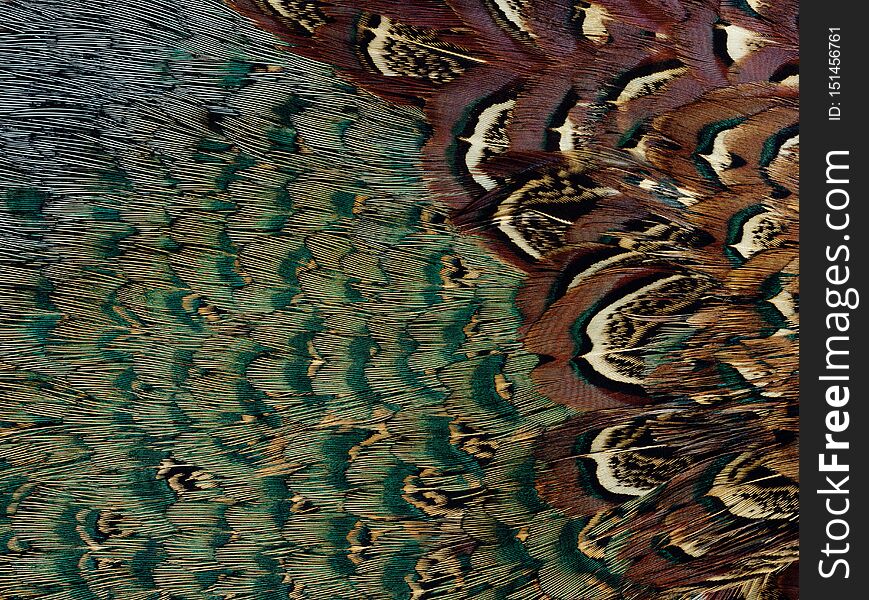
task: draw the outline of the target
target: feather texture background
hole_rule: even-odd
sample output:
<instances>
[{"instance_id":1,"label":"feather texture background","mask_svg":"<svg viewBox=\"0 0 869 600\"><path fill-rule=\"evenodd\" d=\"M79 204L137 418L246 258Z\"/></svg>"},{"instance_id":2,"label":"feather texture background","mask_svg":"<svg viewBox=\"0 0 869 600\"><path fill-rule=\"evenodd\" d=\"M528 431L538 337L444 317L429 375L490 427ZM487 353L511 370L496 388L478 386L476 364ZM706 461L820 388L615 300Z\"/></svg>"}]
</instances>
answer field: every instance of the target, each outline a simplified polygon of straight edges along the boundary
<instances>
[{"instance_id":1,"label":"feather texture background","mask_svg":"<svg viewBox=\"0 0 869 600\"><path fill-rule=\"evenodd\" d=\"M754 599L796 598L797 518L798 85L795 5L754 2L357 2L174 0L65 1L7 2L0 32L0 248L2 297L0 382L0 598L157 598Z\"/></svg>"}]
</instances>

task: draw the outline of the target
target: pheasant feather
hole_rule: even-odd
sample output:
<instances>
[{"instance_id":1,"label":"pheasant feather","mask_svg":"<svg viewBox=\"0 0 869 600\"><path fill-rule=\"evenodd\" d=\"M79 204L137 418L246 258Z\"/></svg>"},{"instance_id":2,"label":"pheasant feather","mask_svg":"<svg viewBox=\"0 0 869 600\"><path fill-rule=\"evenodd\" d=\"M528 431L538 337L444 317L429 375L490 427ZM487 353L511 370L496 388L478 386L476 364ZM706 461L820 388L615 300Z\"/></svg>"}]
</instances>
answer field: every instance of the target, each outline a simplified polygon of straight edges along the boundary
<instances>
[{"instance_id":1,"label":"pheasant feather","mask_svg":"<svg viewBox=\"0 0 869 600\"><path fill-rule=\"evenodd\" d=\"M4 301L0 369L0 597L10 599L150 599L763 600L796 598L798 546L798 16L796 2L708 0L404 0L135 0L64 2L11 3L3 26L0 116L0 287Z\"/></svg>"}]
</instances>

